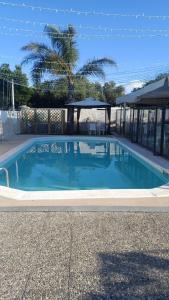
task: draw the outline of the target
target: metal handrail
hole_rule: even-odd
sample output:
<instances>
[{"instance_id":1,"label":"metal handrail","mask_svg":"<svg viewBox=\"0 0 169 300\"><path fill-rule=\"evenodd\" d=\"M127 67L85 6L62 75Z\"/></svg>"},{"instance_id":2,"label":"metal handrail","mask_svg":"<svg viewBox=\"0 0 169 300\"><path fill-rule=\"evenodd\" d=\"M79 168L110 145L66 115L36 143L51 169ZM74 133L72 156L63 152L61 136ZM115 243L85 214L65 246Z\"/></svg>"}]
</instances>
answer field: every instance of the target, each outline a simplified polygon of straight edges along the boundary
<instances>
[{"instance_id":1,"label":"metal handrail","mask_svg":"<svg viewBox=\"0 0 169 300\"><path fill-rule=\"evenodd\" d=\"M0 168L0 171L4 171L6 176L6 179L7 187L9 187L9 174L7 169L5 168Z\"/></svg>"}]
</instances>

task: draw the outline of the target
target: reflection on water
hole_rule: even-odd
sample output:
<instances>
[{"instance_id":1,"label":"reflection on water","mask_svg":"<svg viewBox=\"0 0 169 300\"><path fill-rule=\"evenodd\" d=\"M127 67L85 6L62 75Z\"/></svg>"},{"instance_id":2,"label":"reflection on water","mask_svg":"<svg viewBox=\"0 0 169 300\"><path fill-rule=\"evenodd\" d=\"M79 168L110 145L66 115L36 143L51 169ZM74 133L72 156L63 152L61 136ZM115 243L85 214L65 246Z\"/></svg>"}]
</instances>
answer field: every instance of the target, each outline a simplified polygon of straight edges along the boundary
<instances>
[{"instance_id":1,"label":"reflection on water","mask_svg":"<svg viewBox=\"0 0 169 300\"><path fill-rule=\"evenodd\" d=\"M25 190L60 190L83 189L99 189L152 188L163 184L167 182L167 178L162 175L152 168L153 167L148 166L119 145L118 143L112 142L93 142L76 141L72 142L43 142L35 144L4 165L4 167L8 169L10 181L10 187ZM1 172L0 181L0 185L6 185L5 173Z\"/></svg>"}]
</instances>

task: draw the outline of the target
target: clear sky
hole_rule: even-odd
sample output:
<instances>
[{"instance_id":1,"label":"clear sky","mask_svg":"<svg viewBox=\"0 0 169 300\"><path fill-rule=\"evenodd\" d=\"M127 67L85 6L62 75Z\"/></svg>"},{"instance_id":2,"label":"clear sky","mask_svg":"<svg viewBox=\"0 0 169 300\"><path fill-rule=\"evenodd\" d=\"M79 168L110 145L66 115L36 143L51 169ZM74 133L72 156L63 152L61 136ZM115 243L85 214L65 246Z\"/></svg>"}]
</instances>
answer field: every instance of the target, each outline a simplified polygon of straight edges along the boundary
<instances>
[{"instance_id":1,"label":"clear sky","mask_svg":"<svg viewBox=\"0 0 169 300\"><path fill-rule=\"evenodd\" d=\"M102 1L96 0L35 0L5 0L0 3L0 63L7 62L13 67L16 63L20 63L25 54L20 50L23 45L31 41L43 41L38 35L44 28L36 23L36 25L4 20L4 18L14 18L18 20L22 20L34 22L54 23L60 25L73 24L75 27L80 25L96 27L96 29L77 29L77 32L93 36L87 39L77 38L77 42L80 53L79 67L90 58L107 56L112 57L118 63L118 69L111 70L107 70L107 80L114 80L118 83L127 83L136 80L141 80L150 79L160 72L169 70L169 19L139 17L131 17L121 16L117 17L91 14L91 15L68 13L49 11L7 6L2 5L2 2L8 2L18 4L24 3L29 5L60 9L71 9L81 11L95 11L99 12L135 15L145 14L145 16L160 16L169 15L169 0L106 0ZM32 37L28 36L27 32L19 31L24 29L33 31ZM143 32L128 31L130 29L139 30L143 30ZM99 29L99 26L108 28L108 30ZM102 38L95 37L102 34ZM16 35L17 28L19 34ZM150 35L155 35L155 37L150 37ZM110 31L111 27L114 30Z\"/></svg>"}]
</instances>

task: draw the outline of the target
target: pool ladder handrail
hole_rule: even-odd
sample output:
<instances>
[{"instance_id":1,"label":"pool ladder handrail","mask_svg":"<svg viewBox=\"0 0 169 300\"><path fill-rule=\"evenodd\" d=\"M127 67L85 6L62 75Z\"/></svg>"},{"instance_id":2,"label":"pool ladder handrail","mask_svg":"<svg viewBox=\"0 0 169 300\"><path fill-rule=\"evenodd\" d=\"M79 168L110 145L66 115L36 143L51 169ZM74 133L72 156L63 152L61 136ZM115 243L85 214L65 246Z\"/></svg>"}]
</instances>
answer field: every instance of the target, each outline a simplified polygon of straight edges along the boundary
<instances>
[{"instance_id":1,"label":"pool ladder handrail","mask_svg":"<svg viewBox=\"0 0 169 300\"><path fill-rule=\"evenodd\" d=\"M9 173L7 169L5 168L0 168L0 172L3 171L5 172L6 178L7 187L9 187Z\"/></svg>"}]
</instances>

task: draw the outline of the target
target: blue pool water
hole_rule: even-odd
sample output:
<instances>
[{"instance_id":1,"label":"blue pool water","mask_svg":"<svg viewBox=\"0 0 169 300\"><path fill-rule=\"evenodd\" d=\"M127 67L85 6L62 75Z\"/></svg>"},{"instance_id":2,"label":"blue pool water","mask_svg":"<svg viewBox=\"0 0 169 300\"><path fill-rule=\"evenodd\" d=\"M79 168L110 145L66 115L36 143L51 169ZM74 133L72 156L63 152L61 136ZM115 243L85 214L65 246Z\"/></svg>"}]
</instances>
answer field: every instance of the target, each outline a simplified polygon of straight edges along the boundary
<instances>
[{"instance_id":1,"label":"blue pool water","mask_svg":"<svg viewBox=\"0 0 169 300\"><path fill-rule=\"evenodd\" d=\"M59 190L75 190L98 189L134 189L153 188L164 184L168 182L169 178L165 176L154 168L139 158L115 141L111 142L102 140L76 140L70 141L44 140L33 144L23 151L14 156L9 160L0 165L0 167L4 167L8 170L10 186L12 188L28 191ZM5 175L1 170L0 175L0 185L6 185L6 180Z\"/></svg>"}]
</instances>

